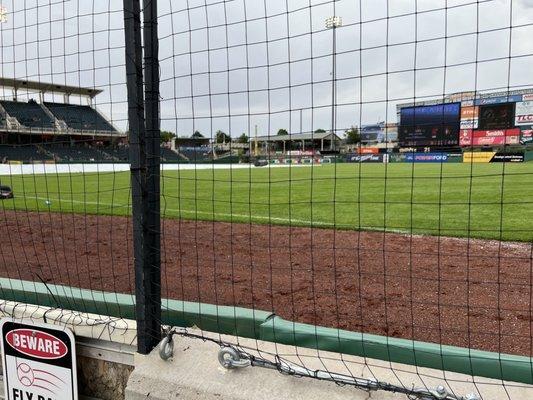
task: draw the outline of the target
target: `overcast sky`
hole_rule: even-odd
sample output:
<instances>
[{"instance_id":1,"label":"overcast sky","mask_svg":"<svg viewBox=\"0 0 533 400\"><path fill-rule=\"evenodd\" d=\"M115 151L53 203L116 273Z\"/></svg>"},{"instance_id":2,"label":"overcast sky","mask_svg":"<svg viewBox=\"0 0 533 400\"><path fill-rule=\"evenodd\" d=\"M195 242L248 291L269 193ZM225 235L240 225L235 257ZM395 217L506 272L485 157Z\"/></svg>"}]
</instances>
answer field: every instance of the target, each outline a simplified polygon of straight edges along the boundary
<instances>
[{"instance_id":1,"label":"overcast sky","mask_svg":"<svg viewBox=\"0 0 533 400\"><path fill-rule=\"evenodd\" d=\"M218 128L237 136L244 132L253 136L255 124L259 135L274 134L281 127L293 133L332 128L332 73L333 31L325 28L325 19L332 15L342 16L343 26L337 29L337 67L336 126L338 130L382 120L396 122L396 103L433 98L460 91L482 91L529 86L533 81L533 0L388 0L342 0L336 1L304 0L159 0L159 25L161 72L161 105L162 127L187 137L196 129L210 137ZM122 0L0 0L8 12L8 22L0 25L0 76L99 88L105 91L96 98L96 106L124 130L127 122ZM0 89L0 97L12 97L11 90ZM62 95L50 96L48 100L63 101Z\"/></svg>"}]
</instances>

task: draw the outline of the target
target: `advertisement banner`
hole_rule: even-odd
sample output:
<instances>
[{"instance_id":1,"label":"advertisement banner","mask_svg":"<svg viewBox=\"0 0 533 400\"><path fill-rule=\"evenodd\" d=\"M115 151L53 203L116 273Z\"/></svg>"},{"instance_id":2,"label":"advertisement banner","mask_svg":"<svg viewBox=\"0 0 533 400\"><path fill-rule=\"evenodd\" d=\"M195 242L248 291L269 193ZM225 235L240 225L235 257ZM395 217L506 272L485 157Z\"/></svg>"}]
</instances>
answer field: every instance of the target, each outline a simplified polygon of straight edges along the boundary
<instances>
[{"instance_id":1,"label":"advertisement banner","mask_svg":"<svg viewBox=\"0 0 533 400\"><path fill-rule=\"evenodd\" d=\"M520 139L520 143L523 144L528 144L533 143L533 129L523 129L522 131L521 129Z\"/></svg>"},{"instance_id":2,"label":"advertisement banner","mask_svg":"<svg viewBox=\"0 0 533 400\"><path fill-rule=\"evenodd\" d=\"M386 155L382 154L367 154L363 155L355 154L348 154L346 157L346 162L361 163L382 163L386 161L384 156Z\"/></svg>"},{"instance_id":3,"label":"advertisement banner","mask_svg":"<svg viewBox=\"0 0 533 400\"><path fill-rule=\"evenodd\" d=\"M359 147L361 148L357 148L357 153L360 154L378 154L379 152L379 148L375 147Z\"/></svg>"},{"instance_id":4,"label":"advertisement banner","mask_svg":"<svg viewBox=\"0 0 533 400\"><path fill-rule=\"evenodd\" d=\"M533 100L533 94L525 94L522 96L522 100L525 101Z\"/></svg>"},{"instance_id":5,"label":"advertisement banner","mask_svg":"<svg viewBox=\"0 0 533 400\"><path fill-rule=\"evenodd\" d=\"M461 109L461 118L462 120L467 119L476 119L478 118L479 108L478 106L474 106L464 107L464 105Z\"/></svg>"},{"instance_id":6,"label":"advertisement banner","mask_svg":"<svg viewBox=\"0 0 533 400\"><path fill-rule=\"evenodd\" d=\"M524 153L513 153L497 152L490 161L491 162L524 162Z\"/></svg>"},{"instance_id":7,"label":"advertisement banner","mask_svg":"<svg viewBox=\"0 0 533 400\"><path fill-rule=\"evenodd\" d=\"M509 96L503 96L487 98L483 98L475 100L475 105L479 105L498 104L505 103L518 102L522 101L523 97L522 95L511 95Z\"/></svg>"},{"instance_id":8,"label":"advertisement banner","mask_svg":"<svg viewBox=\"0 0 533 400\"><path fill-rule=\"evenodd\" d=\"M472 140L472 145L476 146L493 145L515 144L519 144L519 136L494 136L492 137L474 137Z\"/></svg>"},{"instance_id":9,"label":"advertisement banner","mask_svg":"<svg viewBox=\"0 0 533 400\"><path fill-rule=\"evenodd\" d=\"M516 103L515 116L515 125L519 126L522 125L529 125L533 124L533 101L524 101Z\"/></svg>"},{"instance_id":10,"label":"advertisement banner","mask_svg":"<svg viewBox=\"0 0 533 400\"><path fill-rule=\"evenodd\" d=\"M448 153L406 153L405 156L405 162L427 162L431 163L436 162L447 162L448 158Z\"/></svg>"},{"instance_id":11,"label":"advertisement banner","mask_svg":"<svg viewBox=\"0 0 533 400\"><path fill-rule=\"evenodd\" d=\"M478 127L478 119L465 119L460 121L460 129L477 129Z\"/></svg>"},{"instance_id":12,"label":"advertisement banner","mask_svg":"<svg viewBox=\"0 0 533 400\"><path fill-rule=\"evenodd\" d=\"M473 131L473 137L497 137L512 136L516 136L520 135L520 131L517 127L513 129L499 130L477 130Z\"/></svg>"},{"instance_id":13,"label":"advertisement banner","mask_svg":"<svg viewBox=\"0 0 533 400\"><path fill-rule=\"evenodd\" d=\"M460 131L459 140L461 146L475 146L494 145L515 144L519 144L521 134L519 128L514 129L500 130L473 130L465 129Z\"/></svg>"},{"instance_id":14,"label":"advertisement banner","mask_svg":"<svg viewBox=\"0 0 533 400\"><path fill-rule=\"evenodd\" d=\"M472 129L463 129L460 131L459 138L459 145L462 146L471 146L472 144Z\"/></svg>"}]
</instances>

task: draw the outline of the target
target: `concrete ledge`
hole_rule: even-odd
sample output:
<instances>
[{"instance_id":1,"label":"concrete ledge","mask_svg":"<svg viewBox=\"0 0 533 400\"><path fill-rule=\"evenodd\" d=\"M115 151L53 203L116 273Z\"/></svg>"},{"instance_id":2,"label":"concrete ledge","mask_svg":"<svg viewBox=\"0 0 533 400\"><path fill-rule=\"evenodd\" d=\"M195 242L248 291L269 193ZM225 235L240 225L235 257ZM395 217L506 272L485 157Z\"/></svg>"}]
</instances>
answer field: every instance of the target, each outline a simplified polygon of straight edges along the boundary
<instances>
[{"instance_id":1,"label":"concrete ledge","mask_svg":"<svg viewBox=\"0 0 533 400\"><path fill-rule=\"evenodd\" d=\"M383 400L405 400L406 396L383 391L367 393L352 386L340 387L333 383L319 380L282 375L278 371L256 367L234 370L227 370L221 367L217 359L219 346L213 342L187 337L175 336L174 358L167 361L160 360L157 349L148 356L135 356L135 369L130 376L126 389L126 399L137 400L149 398L157 400L170 399L198 400L203 399L232 400L264 399L319 400L345 399L358 400L378 399ZM360 378L373 379L408 388L435 388L441 384L450 392L462 397L475 392L482 400L518 400L533 399L533 386L498 380L478 377L403 364L317 350L262 341L238 338L239 347L254 355L273 361L276 353L288 362L304 366L312 371L321 370ZM189 333L227 343L238 343L235 337L188 329Z\"/></svg>"},{"instance_id":2,"label":"concrete ledge","mask_svg":"<svg viewBox=\"0 0 533 400\"><path fill-rule=\"evenodd\" d=\"M131 400L151 399L156 400L172 399L195 400L269 400L276 399L307 400L361 400L370 398L368 393L348 387L340 387L333 383L303 378L299 379L294 377L282 375L277 371L253 367L236 370L225 370L217 361L218 346L212 343L190 338L176 337L174 351L175 359L163 362L156 351L149 355L136 357L136 368L130 376L126 390L126 399ZM381 393L379 400L404 400L405 396Z\"/></svg>"}]
</instances>

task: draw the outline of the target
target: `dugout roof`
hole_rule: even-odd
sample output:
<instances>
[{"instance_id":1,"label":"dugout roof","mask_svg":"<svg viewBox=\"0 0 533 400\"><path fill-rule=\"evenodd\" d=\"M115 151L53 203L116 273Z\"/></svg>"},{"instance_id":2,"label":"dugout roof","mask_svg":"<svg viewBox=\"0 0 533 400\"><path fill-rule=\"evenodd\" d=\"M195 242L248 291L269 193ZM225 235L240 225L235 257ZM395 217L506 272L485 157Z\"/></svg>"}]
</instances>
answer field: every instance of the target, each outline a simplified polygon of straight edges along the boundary
<instances>
[{"instance_id":1,"label":"dugout roof","mask_svg":"<svg viewBox=\"0 0 533 400\"><path fill-rule=\"evenodd\" d=\"M69 95L73 95L86 96L92 98L101 93L102 93L102 90L93 88L88 88L73 86L42 82L0 77L0 87L9 87L15 89L15 90L26 89L32 90L44 93L48 92L61 93Z\"/></svg>"}]
</instances>

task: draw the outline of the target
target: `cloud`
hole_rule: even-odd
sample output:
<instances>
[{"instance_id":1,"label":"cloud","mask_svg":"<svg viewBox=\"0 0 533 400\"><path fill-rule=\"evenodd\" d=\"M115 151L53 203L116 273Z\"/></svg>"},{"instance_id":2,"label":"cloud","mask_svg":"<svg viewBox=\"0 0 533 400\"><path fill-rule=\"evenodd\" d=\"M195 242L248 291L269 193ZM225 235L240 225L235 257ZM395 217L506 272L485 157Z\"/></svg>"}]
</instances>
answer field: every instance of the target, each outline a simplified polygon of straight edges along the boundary
<instances>
[{"instance_id":1,"label":"cloud","mask_svg":"<svg viewBox=\"0 0 533 400\"><path fill-rule=\"evenodd\" d=\"M343 26L336 30L336 100L337 130L383 120L396 121L396 103L425 98L439 98L445 94L465 90L488 90L517 85L532 85L529 76L533 54L530 38L533 33L533 0L498 0L479 2L464 0L431 0L426 1L402 0L323 1L311 0L235 0L226 2L198 0L177 3L170 0L159 0L159 23L161 74L161 111L163 127L185 136L198 129L208 136L219 129L237 135L254 130L256 124L260 134L274 133L281 126L293 132L331 128L333 32L325 27L325 18L335 14L343 17ZM0 75L76 85L102 88L105 92L96 99L98 107L124 129L128 120L125 84L123 20L122 10L109 2L62 2L50 5L28 0L25 9L19 4L12 7L8 23L0 26L1 53ZM0 96L9 97L12 93L4 88Z\"/></svg>"}]
</instances>

